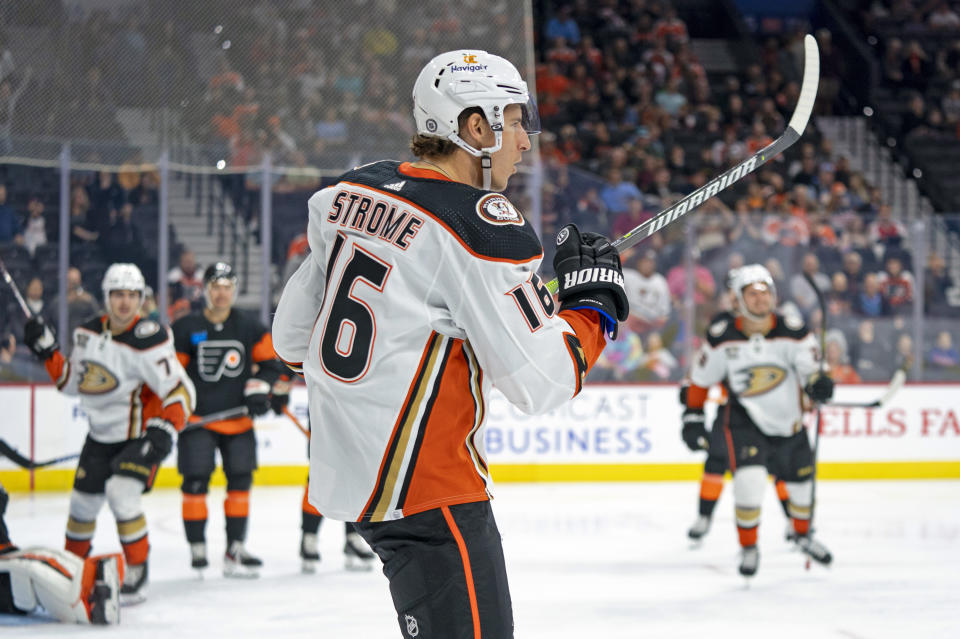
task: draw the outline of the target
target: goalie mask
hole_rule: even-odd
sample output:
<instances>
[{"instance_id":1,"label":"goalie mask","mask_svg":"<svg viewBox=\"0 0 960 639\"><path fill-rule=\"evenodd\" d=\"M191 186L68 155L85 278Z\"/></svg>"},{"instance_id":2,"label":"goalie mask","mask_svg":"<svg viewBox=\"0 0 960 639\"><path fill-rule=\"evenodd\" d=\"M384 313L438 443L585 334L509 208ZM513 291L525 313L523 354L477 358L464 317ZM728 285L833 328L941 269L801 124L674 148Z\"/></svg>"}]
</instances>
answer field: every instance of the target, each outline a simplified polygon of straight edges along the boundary
<instances>
[{"instance_id":1,"label":"goalie mask","mask_svg":"<svg viewBox=\"0 0 960 639\"><path fill-rule=\"evenodd\" d=\"M140 304L137 309L138 313L144 301L146 287L144 278L140 270L134 263L115 263L110 266L105 273L102 283L102 289L104 297L104 303L110 311L110 292L116 290L129 290L139 292Z\"/></svg>"},{"instance_id":2,"label":"goalie mask","mask_svg":"<svg viewBox=\"0 0 960 639\"><path fill-rule=\"evenodd\" d=\"M491 183L491 154L501 149L504 112L507 105L518 104L522 106L523 118L521 124L529 136L540 132L540 122L536 105L517 69L507 59L479 50L457 50L441 54L432 59L419 74L413 89L414 114L418 134L443 138L453 142L473 156L480 158L483 171L483 190L489 190ZM459 136L458 119L463 110L479 106L496 137L493 146L477 149Z\"/></svg>"},{"instance_id":3,"label":"goalie mask","mask_svg":"<svg viewBox=\"0 0 960 639\"><path fill-rule=\"evenodd\" d=\"M204 291L207 304L209 308L213 307L210 291L211 285L219 283L222 284L230 284L233 288L233 295L231 299L231 306L236 300L238 284L238 279L231 265L225 262L216 262L210 266L205 270L203 279L204 283Z\"/></svg>"},{"instance_id":4,"label":"goalie mask","mask_svg":"<svg viewBox=\"0 0 960 639\"><path fill-rule=\"evenodd\" d=\"M747 287L754 285L761 285L766 287L771 296L771 312L776 306L776 288L770 272L763 266L759 264L751 264L736 269L728 280L736 296L741 313L746 317L755 321L763 321L767 316L757 316L750 312L745 303L743 292Z\"/></svg>"}]
</instances>

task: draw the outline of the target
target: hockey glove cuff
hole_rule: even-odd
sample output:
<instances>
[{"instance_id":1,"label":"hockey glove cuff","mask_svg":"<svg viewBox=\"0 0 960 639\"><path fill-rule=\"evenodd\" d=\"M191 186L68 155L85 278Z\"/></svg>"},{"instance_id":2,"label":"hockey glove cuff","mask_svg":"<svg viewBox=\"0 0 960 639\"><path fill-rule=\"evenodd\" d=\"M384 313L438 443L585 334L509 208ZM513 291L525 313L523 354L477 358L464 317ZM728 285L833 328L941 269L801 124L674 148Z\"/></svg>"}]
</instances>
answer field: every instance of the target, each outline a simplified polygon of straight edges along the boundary
<instances>
[{"instance_id":1,"label":"hockey glove cuff","mask_svg":"<svg viewBox=\"0 0 960 639\"><path fill-rule=\"evenodd\" d=\"M709 441L705 427L705 415L703 409L697 409L687 408L683 414L682 438L691 451L706 450L709 448Z\"/></svg>"},{"instance_id":2,"label":"hockey glove cuff","mask_svg":"<svg viewBox=\"0 0 960 639\"><path fill-rule=\"evenodd\" d=\"M602 317L604 332L612 338L616 337L618 322L627 320L629 312L629 305L624 288L622 270L618 252L604 236L592 233L580 233L576 225L570 224L561 229L557 237L557 249L553 263L558 281L558 298L561 302L560 310L589 309L597 311Z\"/></svg>"},{"instance_id":3,"label":"hockey glove cuff","mask_svg":"<svg viewBox=\"0 0 960 639\"><path fill-rule=\"evenodd\" d=\"M270 402L269 395L271 387L269 383L259 378L251 378L246 381L244 392L244 404L247 408L251 417L261 416L267 413L270 408Z\"/></svg>"},{"instance_id":4,"label":"hockey glove cuff","mask_svg":"<svg viewBox=\"0 0 960 639\"><path fill-rule=\"evenodd\" d=\"M830 400L833 396L835 384L831 378L825 375L819 375L809 383L804 389L808 396L816 403L824 403Z\"/></svg>"},{"instance_id":5,"label":"hockey glove cuff","mask_svg":"<svg viewBox=\"0 0 960 639\"><path fill-rule=\"evenodd\" d=\"M58 346L53 329L47 325L40 316L29 318L24 329L24 342L33 353L39 358L44 361L50 358L58 348Z\"/></svg>"}]
</instances>

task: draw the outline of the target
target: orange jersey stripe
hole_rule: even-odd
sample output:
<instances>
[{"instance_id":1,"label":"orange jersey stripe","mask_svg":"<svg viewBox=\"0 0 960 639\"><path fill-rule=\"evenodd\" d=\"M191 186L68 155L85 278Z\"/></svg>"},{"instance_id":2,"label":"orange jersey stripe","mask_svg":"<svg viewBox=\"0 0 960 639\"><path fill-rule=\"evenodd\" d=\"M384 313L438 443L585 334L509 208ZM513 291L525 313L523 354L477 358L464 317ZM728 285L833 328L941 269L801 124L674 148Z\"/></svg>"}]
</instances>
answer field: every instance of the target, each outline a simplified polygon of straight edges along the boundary
<instances>
[{"instance_id":1,"label":"orange jersey stripe","mask_svg":"<svg viewBox=\"0 0 960 639\"><path fill-rule=\"evenodd\" d=\"M265 332L259 341L254 344L251 351L253 362L259 362L278 359L274 349L270 332Z\"/></svg>"},{"instance_id":2,"label":"orange jersey stripe","mask_svg":"<svg viewBox=\"0 0 960 639\"><path fill-rule=\"evenodd\" d=\"M176 354L177 358L181 365L185 368L187 367L191 359L189 354L177 351Z\"/></svg>"},{"instance_id":3,"label":"orange jersey stripe","mask_svg":"<svg viewBox=\"0 0 960 639\"><path fill-rule=\"evenodd\" d=\"M687 407L696 409L700 409L704 407L708 393L708 389L694 384L690 384L687 391Z\"/></svg>"},{"instance_id":4,"label":"orange jersey stripe","mask_svg":"<svg viewBox=\"0 0 960 639\"><path fill-rule=\"evenodd\" d=\"M456 541L461 557L464 569L472 620L473 621L474 639L482 639L477 599L469 556L465 543L450 510L448 506L442 506L441 510L446 521Z\"/></svg>"},{"instance_id":5,"label":"orange jersey stripe","mask_svg":"<svg viewBox=\"0 0 960 639\"><path fill-rule=\"evenodd\" d=\"M321 513L313 506L308 502L309 485L306 485L302 501L302 511L309 514L314 515L321 515Z\"/></svg>"},{"instance_id":6,"label":"orange jersey stripe","mask_svg":"<svg viewBox=\"0 0 960 639\"><path fill-rule=\"evenodd\" d=\"M253 420L248 415L235 418L211 422L202 427L221 434L231 435L245 432L253 427ZM190 421L196 422L201 420L203 416L192 415Z\"/></svg>"},{"instance_id":7,"label":"orange jersey stripe","mask_svg":"<svg viewBox=\"0 0 960 639\"><path fill-rule=\"evenodd\" d=\"M19 558L35 560L45 564L60 573L68 579L72 579L73 575L61 564L56 559L27 552L19 555Z\"/></svg>"},{"instance_id":8,"label":"orange jersey stripe","mask_svg":"<svg viewBox=\"0 0 960 639\"><path fill-rule=\"evenodd\" d=\"M602 326L599 320L599 314L594 310L563 310L557 315L565 320L573 329L583 349L587 364L588 370L594 365L606 345L606 340L603 334Z\"/></svg>"},{"instance_id":9,"label":"orange jersey stripe","mask_svg":"<svg viewBox=\"0 0 960 639\"><path fill-rule=\"evenodd\" d=\"M473 453L468 447L468 440L473 430L479 408L471 388L472 373L461 340L453 340L444 355L438 378L424 412L425 422L421 421L417 440L411 455L405 481L397 505L407 514L423 510L452 496L462 497L465 502L486 499L486 483L476 470Z\"/></svg>"}]
</instances>

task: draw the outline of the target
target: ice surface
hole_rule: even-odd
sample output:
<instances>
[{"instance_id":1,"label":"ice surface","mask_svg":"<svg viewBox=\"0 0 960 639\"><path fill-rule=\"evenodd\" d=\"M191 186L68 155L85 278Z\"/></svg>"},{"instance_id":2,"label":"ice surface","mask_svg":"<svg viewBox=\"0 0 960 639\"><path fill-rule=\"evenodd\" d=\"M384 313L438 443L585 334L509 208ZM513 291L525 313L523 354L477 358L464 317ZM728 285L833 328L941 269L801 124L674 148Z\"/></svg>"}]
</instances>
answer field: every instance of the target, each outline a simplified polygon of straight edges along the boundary
<instances>
[{"instance_id":1,"label":"ice surface","mask_svg":"<svg viewBox=\"0 0 960 639\"><path fill-rule=\"evenodd\" d=\"M494 509L503 535L518 638L557 639L667 637L801 638L960 637L960 481L870 482L823 482L818 488L817 535L835 555L833 567L804 569L804 558L783 541L784 519L771 487L767 494L760 532L761 568L748 587L737 572L738 553L729 481L715 514L713 528L700 547L692 549L685 531L696 515L698 486L694 483L499 484ZM225 580L220 574L223 540L222 488L209 496L208 542L212 564L202 582L193 575L181 525L179 492L164 490L145 497L151 544L151 581L147 603L123 609L120 627L106 629L62 625L37 617L26 619L0 615L0 636L7 637L349 637L376 639L401 637L384 576L378 570L362 574L343 570L343 525L326 520L321 530L322 561L315 576L299 574L299 523L302 488L253 488L248 548L266 561L260 580ZM6 517L14 540L21 545L61 546L69 498L64 494L14 495ZM116 528L106 507L100 516L94 552L117 551Z\"/></svg>"}]
</instances>

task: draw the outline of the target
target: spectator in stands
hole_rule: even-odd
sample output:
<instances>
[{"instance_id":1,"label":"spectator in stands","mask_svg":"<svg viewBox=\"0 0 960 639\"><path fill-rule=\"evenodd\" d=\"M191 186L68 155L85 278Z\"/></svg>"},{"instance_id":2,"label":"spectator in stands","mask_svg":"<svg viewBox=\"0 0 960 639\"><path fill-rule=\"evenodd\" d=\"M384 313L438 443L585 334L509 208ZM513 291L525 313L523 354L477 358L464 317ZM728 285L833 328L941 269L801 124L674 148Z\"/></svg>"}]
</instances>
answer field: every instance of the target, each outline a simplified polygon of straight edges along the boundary
<instances>
[{"instance_id":1,"label":"spectator in stands","mask_svg":"<svg viewBox=\"0 0 960 639\"><path fill-rule=\"evenodd\" d=\"M101 308L92 295L83 288L81 272L77 267L70 267L67 272L67 300L69 333L73 335L73 329L92 317L98 314Z\"/></svg>"},{"instance_id":2,"label":"spectator in stands","mask_svg":"<svg viewBox=\"0 0 960 639\"><path fill-rule=\"evenodd\" d=\"M955 136L960 138L960 78L952 80L949 91L945 94L941 101L941 109L944 115L945 126L948 130L952 130ZM960 40L958 40L956 47L960 47Z\"/></svg>"},{"instance_id":3,"label":"spectator in stands","mask_svg":"<svg viewBox=\"0 0 960 639\"><path fill-rule=\"evenodd\" d=\"M100 235L98 231L94 229L88 218L88 214L90 203L87 193L83 186L74 186L71 192L71 208L70 221L72 240L81 243L92 243L97 241Z\"/></svg>"},{"instance_id":4,"label":"spectator in stands","mask_svg":"<svg viewBox=\"0 0 960 639\"><path fill-rule=\"evenodd\" d=\"M670 312L671 294L666 280L663 275L656 272L656 252L649 250L644 250L636 257L627 262L623 270L625 291L633 309L627 321L628 325L635 333L643 334L651 330L659 330L665 325Z\"/></svg>"},{"instance_id":5,"label":"spectator in stands","mask_svg":"<svg viewBox=\"0 0 960 639\"><path fill-rule=\"evenodd\" d=\"M945 0L941 0L934 8L928 16L927 21L931 28L942 30L956 30L960 29L960 15L953 11Z\"/></svg>"},{"instance_id":6,"label":"spectator in stands","mask_svg":"<svg viewBox=\"0 0 960 639\"><path fill-rule=\"evenodd\" d=\"M960 351L954 346L951 333L947 331L941 331L937 336L935 345L930 351L927 357L927 364L937 374L948 373L955 378L960 372Z\"/></svg>"},{"instance_id":7,"label":"spectator in stands","mask_svg":"<svg viewBox=\"0 0 960 639\"><path fill-rule=\"evenodd\" d=\"M862 287L855 299L853 310L854 314L867 317L881 317L889 315L890 311L887 300L882 294L879 279L876 273L866 273L863 279Z\"/></svg>"},{"instance_id":8,"label":"spectator in stands","mask_svg":"<svg viewBox=\"0 0 960 639\"><path fill-rule=\"evenodd\" d=\"M883 56L881 62L881 66L884 78L889 83L898 85L902 83L903 75L902 69L903 63L903 48L902 41L897 38L891 38L886 41Z\"/></svg>"},{"instance_id":9,"label":"spectator in stands","mask_svg":"<svg viewBox=\"0 0 960 639\"><path fill-rule=\"evenodd\" d=\"M0 182L0 243L12 242L16 240L19 243L23 241L19 218L13 206L7 203L8 194L6 184Z\"/></svg>"},{"instance_id":10,"label":"spectator in stands","mask_svg":"<svg viewBox=\"0 0 960 639\"><path fill-rule=\"evenodd\" d=\"M896 341L893 364L893 370L902 369L909 373L913 365L915 357L913 345L913 340L910 334L905 332L899 334Z\"/></svg>"},{"instance_id":11,"label":"spectator in stands","mask_svg":"<svg viewBox=\"0 0 960 639\"><path fill-rule=\"evenodd\" d=\"M828 329L826 337L826 362L830 376L836 383L858 383L862 380L854 368L850 365L848 356L846 339L841 331Z\"/></svg>"},{"instance_id":12,"label":"spectator in stands","mask_svg":"<svg viewBox=\"0 0 960 639\"><path fill-rule=\"evenodd\" d=\"M847 275L842 271L836 271L831 278L831 286L829 291L826 295L830 315L843 317L851 315L854 301L854 296L849 288Z\"/></svg>"},{"instance_id":13,"label":"spectator in stands","mask_svg":"<svg viewBox=\"0 0 960 639\"><path fill-rule=\"evenodd\" d=\"M23 291L24 300L32 315L42 317L48 326L56 326L56 320L53 313L44 300L44 289L42 280L38 277L32 277ZM7 309L8 322L6 331L15 336L22 336L27 319L19 306L16 302L11 302Z\"/></svg>"},{"instance_id":14,"label":"spectator in stands","mask_svg":"<svg viewBox=\"0 0 960 639\"><path fill-rule=\"evenodd\" d=\"M921 44L915 40L911 40L907 45L902 66L902 75L901 86L914 89L922 94L926 92L929 81L933 74L934 68Z\"/></svg>"},{"instance_id":15,"label":"spectator in stands","mask_svg":"<svg viewBox=\"0 0 960 639\"><path fill-rule=\"evenodd\" d=\"M109 225L101 237L101 243L104 253L115 261L139 264L143 262L144 248L142 233L133 219L134 208L132 203L126 202L117 210L111 212Z\"/></svg>"},{"instance_id":16,"label":"spectator in stands","mask_svg":"<svg viewBox=\"0 0 960 639\"><path fill-rule=\"evenodd\" d=\"M33 194L28 198L27 211L27 216L23 225L23 244L32 257L35 253L36 247L47 244L46 221L44 214L44 204L40 194Z\"/></svg>"},{"instance_id":17,"label":"spectator in stands","mask_svg":"<svg viewBox=\"0 0 960 639\"><path fill-rule=\"evenodd\" d=\"M855 299L860 290L863 276L862 265L862 258L860 254L854 251L850 251L843 254L842 261L842 271L846 277L847 285L850 296Z\"/></svg>"},{"instance_id":18,"label":"spectator in stands","mask_svg":"<svg viewBox=\"0 0 960 639\"><path fill-rule=\"evenodd\" d=\"M174 306L178 301L183 300L187 301L187 310L202 310L204 304L202 270L196 261L194 252L186 249L181 252L178 262L178 266L169 271L167 279L172 295L168 298Z\"/></svg>"},{"instance_id":19,"label":"spectator in stands","mask_svg":"<svg viewBox=\"0 0 960 639\"><path fill-rule=\"evenodd\" d=\"M103 235L109 227L113 217L123 204L124 194L122 189L117 182L113 173L106 171L100 171L96 181L88 189L90 207L87 214L89 223L93 230Z\"/></svg>"},{"instance_id":20,"label":"spectator in stands","mask_svg":"<svg viewBox=\"0 0 960 639\"><path fill-rule=\"evenodd\" d=\"M556 14L549 19L544 30L544 35L548 41L552 41L561 38L571 45L575 47L580 43L581 35L579 27L576 21L571 17L571 7L568 5L563 5L557 10Z\"/></svg>"},{"instance_id":21,"label":"spectator in stands","mask_svg":"<svg viewBox=\"0 0 960 639\"><path fill-rule=\"evenodd\" d=\"M914 93L909 99L907 105L907 111L901 115L901 119L899 133L900 137L905 137L918 127L923 126L926 120L926 105L923 96L918 93Z\"/></svg>"},{"instance_id":22,"label":"spectator in stands","mask_svg":"<svg viewBox=\"0 0 960 639\"><path fill-rule=\"evenodd\" d=\"M900 247L907 234L905 226L900 222L893 219L892 212L892 208L887 204L883 204L878 208L876 219L868 226L868 235L871 242L875 244L879 244L883 246L885 250L891 247Z\"/></svg>"},{"instance_id":23,"label":"spectator in stands","mask_svg":"<svg viewBox=\"0 0 960 639\"><path fill-rule=\"evenodd\" d=\"M694 265L694 286L693 295L695 305L702 311L700 315L707 318L713 309L709 308L716 296L716 282L709 269L697 261ZM687 281L686 266L682 261L668 271L666 277L670 293L674 303L678 306L682 306L687 292Z\"/></svg>"},{"instance_id":24,"label":"spectator in stands","mask_svg":"<svg viewBox=\"0 0 960 639\"><path fill-rule=\"evenodd\" d=\"M857 332L857 339L852 350L851 357L854 366L857 372L864 381L885 381L889 379L894 369L892 365L892 352L887 341L877 339L874 321L866 319L860 322Z\"/></svg>"},{"instance_id":25,"label":"spectator in stands","mask_svg":"<svg viewBox=\"0 0 960 639\"><path fill-rule=\"evenodd\" d=\"M885 304L893 315L901 315L910 313L912 308L914 285L914 279L911 273L904 270L901 260L897 257L890 256L886 261L885 271L879 275L880 291L884 298Z\"/></svg>"},{"instance_id":26,"label":"spectator in stands","mask_svg":"<svg viewBox=\"0 0 960 639\"><path fill-rule=\"evenodd\" d=\"M953 281L946 269L946 261L936 253L930 253L924 280L924 312L929 315L938 316L948 316L954 314L955 310L950 306L947 296L947 291L953 287Z\"/></svg>"},{"instance_id":27,"label":"spectator in stands","mask_svg":"<svg viewBox=\"0 0 960 639\"><path fill-rule=\"evenodd\" d=\"M656 380L667 380L672 378L673 373L677 370L679 363L673 354L664 346L660 332L652 332L647 337L646 351L642 355L639 367L648 371L651 377Z\"/></svg>"},{"instance_id":28,"label":"spectator in stands","mask_svg":"<svg viewBox=\"0 0 960 639\"><path fill-rule=\"evenodd\" d=\"M630 199L643 200L643 195L633 182L624 181L621 170L614 168L609 171L607 184L599 194L607 210L614 215L619 215L628 211Z\"/></svg>"},{"instance_id":29,"label":"spectator in stands","mask_svg":"<svg viewBox=\"0 0 960 639\"><path fill-rule=\"evenodd\" d=\"M820 271L820 263L815 253L805 253L802 262L802 273L795 274L790 281L790 296L804 315L808 316L818 305L816 293L804 276L805 274L812 278L821 292L825 294L831 290L831 281L829 277Z\"/></svg>"},{"instance_id":30,"label":"spectator in stands","mask_svg":"<svg viewBox=\"0 0 960 639\"><path fill-rule=\"evenodd\" d=\"M621 237L652 217L652 213L645 211L642 200L632 196L627 199L628 206L626 211L616 216L612 226L612 237Z\"/></svg>"}]
</instances>

